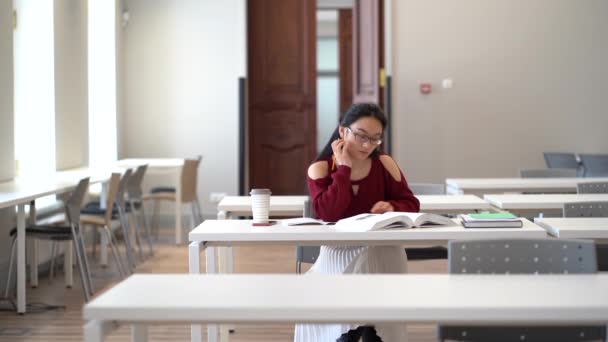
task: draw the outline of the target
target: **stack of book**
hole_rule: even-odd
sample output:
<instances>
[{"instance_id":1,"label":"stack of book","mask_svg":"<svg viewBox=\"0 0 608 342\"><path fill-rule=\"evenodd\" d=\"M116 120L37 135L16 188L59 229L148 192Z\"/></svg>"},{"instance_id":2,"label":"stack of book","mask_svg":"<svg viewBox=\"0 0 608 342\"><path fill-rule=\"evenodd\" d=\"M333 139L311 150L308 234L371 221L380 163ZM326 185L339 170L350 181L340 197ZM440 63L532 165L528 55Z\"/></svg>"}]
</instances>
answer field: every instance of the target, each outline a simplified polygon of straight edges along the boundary
<instances>
[{"instance_id":1,"label":"stack of book","mask_svg":"<svg viewBox=\"0 0 608 342\"><path fill-rule=\"evenodd\" d=\"M462 223L465 228L521 228L523 224L521 219L508 212L502 212L498 213L485 213L467 214L461 215Z\"/></svg>"}]
</instances>

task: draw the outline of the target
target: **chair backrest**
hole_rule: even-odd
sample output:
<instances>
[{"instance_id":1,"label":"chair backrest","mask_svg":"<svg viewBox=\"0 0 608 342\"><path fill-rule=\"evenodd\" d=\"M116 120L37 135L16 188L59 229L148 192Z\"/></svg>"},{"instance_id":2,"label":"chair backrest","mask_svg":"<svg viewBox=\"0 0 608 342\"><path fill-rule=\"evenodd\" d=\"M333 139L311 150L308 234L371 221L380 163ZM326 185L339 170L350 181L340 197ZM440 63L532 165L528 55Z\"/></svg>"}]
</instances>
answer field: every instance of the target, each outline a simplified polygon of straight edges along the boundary
<instances>
[{"instance_id":1,"label":"chair backrest","mask_svg":"<svg viewBox=\"0 0 608 342\"><path fill-rule=\"evenodd\" d=\"M197 177L198 167L201 161L197 159L185 159L182 171L181 186L181 192L182 202L187 203L192 202L196 198L197 184Z\"/></svg>"},{"instance_id":2,"label":"chair backrest","mask_svg":"<svg viewBox=\"0 0 608 342\"><path fill-rule=\"evenodd\" d=\"M580 154L579 156L584 169L583 177L608 177L608 154Z\"/></svg>"},{"instance_id":3,"label":"chair backrest","mask_svg":"<svg viewBox=\"0 0 608 342\"><path fill-rule=\"evenodd\" d=\"M574 273L578 274L595 273L597 269L597 263L595 245L593 241L583 240L533 239L506 239L504 240L471 240L449 241L448 246L448 261L449 273L456 274L529 274Z\"/></svg>"},{"instance_id":4,"label":"chair backrest","mask_svg":"<svg viewBox=\"0 0 608 342\"><path fill-rule=\"evenodd\" d=\"M414 195L442 195L446 194L445 184L437 183L409 183L408 185Z\"/></svg>"},{"instance_id":5,"label":"chair backrest","mask_svg":"<svg viewBox=\"0 0 608 342\"><path fill-rule=\"evenodd\" d=\"M551 169L521 169L519 172L521 178L554 178L577 177L577 169L549 168Z\"/></svg>"},{"instance_id":6,"label":"chair backrest","mask_svg":"<svg viewBox=\"0 0 608 342\"><path fill-rule=\"evenodd\" d=\"M573 153L549 152L545 152L543 153L547 168L556 168L575 169L579 169L579 163L575 154Z\"/></svg>"},{"instance_id":7,"label":"chair backrest","mask_svg":"<svg viewBox=\"0 0 608 342\"><path fill-rule=\"evenodd\" d=\"M65 202L65 211L68 224L79 224L80 218L80 213L86 194L88 190L89 182L89 177L80 180L75 189L71 194L69 198Z\"/></svg>"},{"instance_id":8,"label":"chair backrest","mask_svg":"<svg viewBox=\"0 0 608 342\"><path fill-rule=\"evenodd\" d=\"M577 192L580 194L603 193L608 193L608 182L585 182L581 183L577 183Z\"/></svg>"},{"instance_id":9,"label":"chair backrest","mask_svg":"<svg viewBox=\"0 0 608 342\"><path fill-rule=\"evenodd\" d=\"M608 217L608 201L595 201L593 202L581 202L565 203L563 207L563 217Z\"/></svg>"},{"instance_id":10,"label":"chair backrest","mask_svg":"<svg viewBox=\"0 0 608 342\"><path fill-rule=\"evenodd\" d=\"M141 200L143 194L142 185L143 181L148 165L147 164L143 165L140 165L132 175L129 179L127 186L127 193L130 200Z\"/></svg>"},{"instance_id":11,"label":"chair backrest","mask_svg":"<svg viewBox=\"0 0 608 342\"><path fill-rule=\"evenodd\" d=\"M117 193L121 175L118 173L112 173L112 174L108 183L108 191L106 204L106 208L105 219L106 225L110 226L113 214L113 204L115 201Z\"/></svg>"},{"instance_id":12,"label":"chair backrest","mask_svg":"<svg viewBox=\"0 0 608 342\"><path fill-rule=\"evenodd\" d=\"M125 202L125 196L128 184L132 176L132 169L127 169L123 174L118 184L115 201L116 205L121 207L124 208Z\"/></svg>"}]
</instances>

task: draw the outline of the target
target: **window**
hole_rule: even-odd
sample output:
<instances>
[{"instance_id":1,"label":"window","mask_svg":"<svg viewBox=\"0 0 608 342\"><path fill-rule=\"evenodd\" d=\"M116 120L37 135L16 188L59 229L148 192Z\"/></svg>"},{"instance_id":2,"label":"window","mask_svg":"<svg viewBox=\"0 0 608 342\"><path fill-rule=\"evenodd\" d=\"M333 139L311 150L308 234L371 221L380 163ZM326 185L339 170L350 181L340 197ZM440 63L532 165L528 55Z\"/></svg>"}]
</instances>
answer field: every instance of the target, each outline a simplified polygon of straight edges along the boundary
<instances>
[{"instance_id":1,"label":"window","mask_svg":"<svg viewBox=\"0 0 608 342\"><path fill-rule=\"evenodd\" d=\"M116 54L115 1L99 0L88 0L88 45L89 101L89 167L106 166L117 159L116 80Z\"/></svg>"},{"instance_id":2,"label":"window","mask_svg":"<svg viewBox=\"0 0 608 342\"><path fill-rule=\"evenodd\" d=\"M18 177L39 178L50 174L56 171L55 150L55 98L54 75L54 38L53 1L43 1L15 0L14 5L18 15L18 26L14 33L14 49L15 143L16 173Z\"/></svg>"}]
</instances>

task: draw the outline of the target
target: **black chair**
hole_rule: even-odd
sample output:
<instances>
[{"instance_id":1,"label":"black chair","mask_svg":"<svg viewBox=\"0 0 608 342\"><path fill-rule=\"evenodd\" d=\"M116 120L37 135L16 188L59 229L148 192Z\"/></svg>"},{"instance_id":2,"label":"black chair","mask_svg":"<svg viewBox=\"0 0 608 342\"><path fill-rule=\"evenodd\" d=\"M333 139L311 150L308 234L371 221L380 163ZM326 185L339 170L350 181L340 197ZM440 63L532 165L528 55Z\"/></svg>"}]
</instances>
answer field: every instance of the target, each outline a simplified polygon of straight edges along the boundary
<instances>
[{"instance_id":1,"label":"black chair","mask_svg":"<svg viewBox=\"0 0 608 342\"><path fill-rule=\"evenodd\" d=\"M563 217L608 217L608 201L599 201L597 202L582 202L564 203L563 210ZM596 244L597 267L599 271L608 271L608 245L604 244Z\"/></svg>"},{"instance_id":2,"label":"black chair","mask_svg":"<svg viewBox=\"0 0 608 342\"><path fill-rule=\"evenodd\" d=\"M94 292L89 269L82 230L80 226L80 211L89 183L89 178L84 178L78 184L64 205L66 219L62 224L52 225L36 225L35 222L30 222L30 225L26 227L26 237L50 241L54 243L61 241L72 241L74 245L83 291L87 303ZM14 260L16 236L16 228L9 231L12 238L11 250L9 260L9 266L8 277L5 290L5 297L8 297Z\"/></svg>"},{"instance_id":3,"label":"black chair","mask_svg":"<svg viewBox=\"0 0 608 342\"><path fill-rule=\"evenodd\" d=\"M595 247L593 241L577 240L535 239L516 239L512 240L486 240L450 241L448 245L449 253L449 274L548 274L555 273L584 274L595 273L597 269ZM493 341L551 341L555 342L590 341L604 341L606 337L606 325L572 326L445 326L439 326L438 333L439 340L480 342Z\"/></svg>"},{"instance_id":4,"label":"black chair","mask_svg":"<svg viewBox=\"0 0 608 342\"><path fill-rule=\"evenodd\" d=\"M608 154L581 154L579 156L584 170L583 177L608 177Z\"/></svg>"},{"instance_id":5,"label":"black chair","mask_svg":"<svg viewBox=\"0 0 608 342\"><path fill-rule=\"evenodd\" d=\"M316 261L320 253L320 246L302 246L298 245L296 248L296 273L301 274L301 267L302 263L314 264ZM304 209L303 217L315 218L316 216L312 207L312 203L310 199L306 201Z\"/></svg>"},{"instance_id":6,"label":"black chair","mask_svg":"<svg viewBox=\"0 0 608 342\"><path fill-rule=\"evenodd\" d=\"M448 255L447 248L440 246L434 246L430 247L411 247L405 248L405 250L408 260L414 261L417 260L426 260L447 259ZM446 195L446 189L445 184L437 183L410 183L409 186L414 195Z\"/></svg>"}]
</instances>

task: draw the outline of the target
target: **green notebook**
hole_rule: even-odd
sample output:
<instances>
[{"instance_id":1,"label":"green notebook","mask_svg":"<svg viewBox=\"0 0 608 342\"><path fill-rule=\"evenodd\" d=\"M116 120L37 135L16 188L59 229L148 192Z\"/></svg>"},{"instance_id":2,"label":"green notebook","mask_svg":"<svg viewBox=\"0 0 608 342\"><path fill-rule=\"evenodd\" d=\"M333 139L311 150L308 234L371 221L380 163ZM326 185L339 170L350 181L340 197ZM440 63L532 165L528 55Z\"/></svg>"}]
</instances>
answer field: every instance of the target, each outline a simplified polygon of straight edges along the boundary
<instances>
[{"instance_id":1,"label":"green notebook","mask_svg":"<svg viewBox=\"0 0 608 342\"><path fill-rule=\"evenodd\" d=\"M462 223L465 228L521 228L523 224L522 220L509 212L500 212L498 213L476 213L461 215Z\"/></svg>"},{"instance_id":2,"label":"green notebook","mask_svg":"<svg viewBox=\"0 0 608 342\"><path fill-rule=\"evenodd\" d=\"M502 212L498 213L476 213L468 214L469 217L474 219L483 220L490 220L511 219L516 219L518 218L514 215L508 212Z\"/></svg>"}]
</instances>

